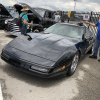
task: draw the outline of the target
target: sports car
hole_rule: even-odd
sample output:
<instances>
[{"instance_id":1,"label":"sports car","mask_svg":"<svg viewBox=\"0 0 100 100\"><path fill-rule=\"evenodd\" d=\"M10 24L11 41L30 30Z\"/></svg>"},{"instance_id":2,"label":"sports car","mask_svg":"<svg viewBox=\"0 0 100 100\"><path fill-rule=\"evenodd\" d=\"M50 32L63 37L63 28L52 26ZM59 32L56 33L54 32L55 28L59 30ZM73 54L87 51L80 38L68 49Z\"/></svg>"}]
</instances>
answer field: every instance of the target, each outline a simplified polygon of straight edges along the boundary
<instances>
[{"instance_id":1,"label":"sports car","mask_svg":"<svg viewBox=\"0 0 100 100\"><path fill-rule=\"evenodd\" d=\"M90 32L88 28L84 26L80 26L75 24L59 23L57 23L46 29L42 32L38 33L28 33L27 36L21 35L16 38L6 45L3 49L1 54L1 58L5 61L17 68L26 72L28 72L34 75L39 76L45 78L50 78L59 75L63 74L71 76L72 75L73 75L78 65L79 60L84 56L87 52L92 53L94 41L95 39L94 33Z\"/></svg>"}]
</instances>

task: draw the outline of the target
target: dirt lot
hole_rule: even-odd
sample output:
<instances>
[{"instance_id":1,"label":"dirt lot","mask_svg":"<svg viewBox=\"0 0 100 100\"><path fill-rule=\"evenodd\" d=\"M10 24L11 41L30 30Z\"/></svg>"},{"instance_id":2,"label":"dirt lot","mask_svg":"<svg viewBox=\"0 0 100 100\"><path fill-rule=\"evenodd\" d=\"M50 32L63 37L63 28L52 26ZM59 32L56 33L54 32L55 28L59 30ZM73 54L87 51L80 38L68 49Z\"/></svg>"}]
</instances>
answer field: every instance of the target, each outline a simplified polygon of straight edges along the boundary
<instances>
[{"instance_id":1,"label":"dirt lot","mask_svg":"<svg viewBox=\"0 0 100 100\"><path fill-rule=\"evenodd\" d=\"M100 100L100 61L99 63L96 59L92 59L88 58L89 54L88 53L85 57L80 60L78 67L74 75L70 77L66 77L65 75L61 75L61 76L49 79L45 79L41 78L25 73L14 68L10 65L5 62L0 58L0 80L2 88L3 95L3 99L6 100ZM3 47L8 43L15 38L17 37L10 35L9 35L2 30L0 32L0 55Z\"/></svg>"}]
</instances>

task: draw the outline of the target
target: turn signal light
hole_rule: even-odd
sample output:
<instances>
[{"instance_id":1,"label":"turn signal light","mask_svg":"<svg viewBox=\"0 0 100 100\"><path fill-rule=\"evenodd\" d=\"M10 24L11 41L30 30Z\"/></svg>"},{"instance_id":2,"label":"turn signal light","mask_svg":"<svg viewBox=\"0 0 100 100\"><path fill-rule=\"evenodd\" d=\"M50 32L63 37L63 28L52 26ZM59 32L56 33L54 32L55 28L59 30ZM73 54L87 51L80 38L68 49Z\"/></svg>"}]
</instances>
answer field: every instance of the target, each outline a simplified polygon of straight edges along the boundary
<instances>
[{"instance_id":1,"label":"turn signal light","mask_svg":"<svg viewBox=\"0 0 100 100\"><path fill-rule=\"evenodd\" d=\"M61 68L64 69L65 69L65 65Z\"/></svg>"}]
</instances>

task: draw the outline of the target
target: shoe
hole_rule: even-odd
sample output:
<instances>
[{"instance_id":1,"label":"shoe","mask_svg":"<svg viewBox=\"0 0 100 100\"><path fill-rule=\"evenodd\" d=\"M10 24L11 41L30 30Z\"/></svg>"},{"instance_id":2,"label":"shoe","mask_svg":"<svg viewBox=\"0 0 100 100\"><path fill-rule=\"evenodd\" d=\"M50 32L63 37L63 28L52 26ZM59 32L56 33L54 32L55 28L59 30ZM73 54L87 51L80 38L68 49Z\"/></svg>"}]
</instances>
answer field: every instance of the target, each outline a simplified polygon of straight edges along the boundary
<instances>
[{"instance_id":1,"label":"shoe","mask_svg":"<svg viewBox=\"0 0 100 100\"><path fill-rule=\"evenodd\" d=\"M100 59L97 60L100 62Z\"/></svg>"},{"instance_id":2,"label":"shoe","mask_svg":"<svg viewBox=\"0 0 100 100\"><path fill-rule=\"evenodd\" d=\"M90 58L96 58L97 60L97 56L92 55L90 56L88 57Z\"/></svg>"}]
</instances>

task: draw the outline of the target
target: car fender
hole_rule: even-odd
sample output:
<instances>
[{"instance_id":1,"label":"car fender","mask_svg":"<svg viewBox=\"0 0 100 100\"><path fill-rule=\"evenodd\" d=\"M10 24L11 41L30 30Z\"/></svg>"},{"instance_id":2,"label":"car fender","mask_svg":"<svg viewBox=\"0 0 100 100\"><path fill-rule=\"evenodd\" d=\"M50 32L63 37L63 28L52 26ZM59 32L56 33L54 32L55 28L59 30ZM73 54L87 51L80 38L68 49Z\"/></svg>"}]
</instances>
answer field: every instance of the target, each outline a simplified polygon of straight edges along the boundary
<instances>
[{"instance_id":1,"label":"car fender","mask_svg":"<svg viewBox=\"0 0 100 100\"><path fill-rule=\"evenodd\" d=\"M72 47L68 49L63 53L63 54L60 58L59 56L58 62L57 60L56 65L60 65L61 66L71 64L71 62L74 56L78 50L77 51L76 47Z\"/></svg>"}]
</instances>

